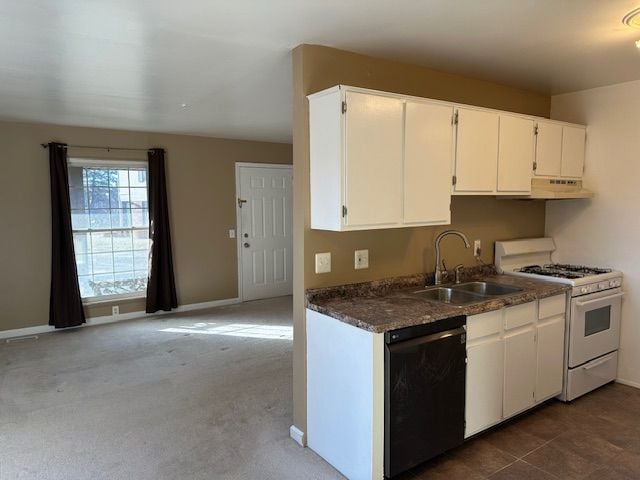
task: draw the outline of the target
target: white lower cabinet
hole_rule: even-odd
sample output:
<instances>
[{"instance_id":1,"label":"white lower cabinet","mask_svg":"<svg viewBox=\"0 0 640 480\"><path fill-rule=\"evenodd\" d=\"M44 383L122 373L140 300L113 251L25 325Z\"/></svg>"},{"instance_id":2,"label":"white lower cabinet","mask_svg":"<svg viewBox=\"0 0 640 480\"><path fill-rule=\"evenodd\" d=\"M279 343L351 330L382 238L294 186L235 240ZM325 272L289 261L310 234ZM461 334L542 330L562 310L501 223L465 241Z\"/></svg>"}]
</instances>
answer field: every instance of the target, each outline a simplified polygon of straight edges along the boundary
<instances>
[{"instance_id":1,"label":"white lower cabinet","mask_svg":"<svg viewBox=\"0 0 640 480\"><path fill-rule=\"evenodd\" d=\"M500 422L558 394L562 391L566 296L562 294L557 296L495 311L467 317L467 370L465 420L465 438L480 432Z\"/></svg>"},{"instance_id":2,"label":"white lower cabinet","mask_svg":"<svg viewBox=\"0 0 640 480\"><path fill-rule=\"evenodd\" d=\"M535 399L537 403L557 395L562 391L563 384L565 316L566 296L562 295L540 300L539 317L537 328L537 348Z\"/></svg>"},{"instance_id":3,"label":"white lower cabinet","mask_svg":"<svg viewBox=\"0 0 640 480\"><path fill-rule=\"evenodd\" d=\"M530 408L534 403L534 394L536 371L535 331L532 323L523 329L519 329L516 333L505 333L504 344L505 356L504 396L503 417L506 418Z\"/></svg>"},{"instance_id":4,"label":"white lower cabinet","mask_svg":"<svg viewBox=\"0 0 640 480\"><path fill-rule=\"evenodd\" d=\"M467 373L465 438L500 422L502 418L503 393L502 388L504 377L504 343L499 337L495 337L467 348Z\"/></svg>"}]
</instances>

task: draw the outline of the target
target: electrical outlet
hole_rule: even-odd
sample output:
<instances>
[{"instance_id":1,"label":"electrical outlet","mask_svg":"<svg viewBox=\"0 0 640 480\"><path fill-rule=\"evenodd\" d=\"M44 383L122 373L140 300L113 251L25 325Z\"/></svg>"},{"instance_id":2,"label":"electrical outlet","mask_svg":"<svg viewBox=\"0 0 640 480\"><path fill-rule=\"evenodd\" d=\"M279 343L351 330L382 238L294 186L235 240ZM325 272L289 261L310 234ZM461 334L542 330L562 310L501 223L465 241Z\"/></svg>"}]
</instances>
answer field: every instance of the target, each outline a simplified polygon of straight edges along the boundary
<instances>
[{"instance_id":1,"label":"electrical outlet","mask_svg":"<svg viewBox=\"0 0 640 480\"><path fill-rule=\"evenodd\" d=\"M315 253L315 273L318 274L323 273L327 273L331 272L331 255L330 251L325 253Z\"/></svg>"},{"instance_id":2,"label":"electrical outlet","mask_svg":"<svg viewBox=\"0 0 640 480\"><path fill-rule=\"evenodd\" d=\"M119 306L112 306L112 315L115 316L119 315Z\"/></svg>"},{"instance_id":3,"label":"electrical outlet","mask_svg":"<svg viewBox=\"0 0 640 480\"><path fill-rule=\"evenodd\" d=\"M364 250L356 250L354 254L354 269L365 269L369 267L369 255L368 248Z\"/></svg>"},{"instance_id":4,"label":"electrical outlet","mask_svg":"<svg viewBox=\"0 0 640 480\"><path fill-rule=\"evenodd\" d=\"M474 257L478 258L481 254L481 240L477 239L474 242L473 250L474 254Z\"/></svg>"}]
</instances>

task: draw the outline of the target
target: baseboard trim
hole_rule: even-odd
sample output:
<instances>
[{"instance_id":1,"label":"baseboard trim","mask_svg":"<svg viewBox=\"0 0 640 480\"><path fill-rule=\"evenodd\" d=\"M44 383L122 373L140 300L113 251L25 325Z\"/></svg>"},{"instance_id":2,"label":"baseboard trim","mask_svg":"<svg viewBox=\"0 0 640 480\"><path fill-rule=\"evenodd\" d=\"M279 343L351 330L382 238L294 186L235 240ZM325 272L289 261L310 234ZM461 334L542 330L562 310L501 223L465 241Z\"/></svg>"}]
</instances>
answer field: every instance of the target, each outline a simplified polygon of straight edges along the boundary
<instances>
[{"instance_id":1,"label":"baseboard trim","mask_svg":"<svg viewBox=\"0 0 640 480\"><path fill-rule=\"evenodd\" d=\"M290 437L297 443L302 447L306 447L306 434L294 425L290 425Z\"/></svg>"},{"instance_id":2,"label":"baseboard trim","mask_svg":"<svg viewBox=\"0 0 640 480\"><path fill-rule=\"evenodd\" d=\"M241 303L240 298L231 298L198 303L182 305L170 311L166 312L162 311L150 314L142 311L131 312L117 315L88 318L85 324L73 328L82 328L90 326L106 324L166 314L187 312ZM59 330L49 325L40 325L38 326L0 331L0 340L17 337L34 336Z\"/></svg>"},{"instance_id":3,"label":"baseboard trim","mask_svg":"<svg viewBox=\"0 0 640 480\"><path fill-rule=\"evenodd\" d=\"M628 380L618 378L615 380L617 384L618 383L636 388L640 389L640 383Z\"/></svg>"}]
</instances>

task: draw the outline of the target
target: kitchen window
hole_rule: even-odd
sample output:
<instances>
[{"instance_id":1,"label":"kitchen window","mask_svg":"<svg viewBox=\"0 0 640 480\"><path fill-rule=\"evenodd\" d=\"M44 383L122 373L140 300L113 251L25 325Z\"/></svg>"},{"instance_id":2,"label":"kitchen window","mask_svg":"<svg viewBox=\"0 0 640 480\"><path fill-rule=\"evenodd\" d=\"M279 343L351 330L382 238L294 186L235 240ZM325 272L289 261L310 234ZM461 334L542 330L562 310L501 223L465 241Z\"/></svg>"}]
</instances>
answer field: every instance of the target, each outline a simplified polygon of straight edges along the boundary
<instances>
[{"instance_id":1,"label":"kitchen window","mask_svg":"<svg viewBox=\"0 0 640 480\"><path fill-rule=\"evenodd\" d=\"M81 296L85 302L115 298L144 297L147 285L149 251L150 247L147 178L147 161L106 161L74 158L70 158L68 165L71 215L75 255Z\"/></svg>"}]
</instances>

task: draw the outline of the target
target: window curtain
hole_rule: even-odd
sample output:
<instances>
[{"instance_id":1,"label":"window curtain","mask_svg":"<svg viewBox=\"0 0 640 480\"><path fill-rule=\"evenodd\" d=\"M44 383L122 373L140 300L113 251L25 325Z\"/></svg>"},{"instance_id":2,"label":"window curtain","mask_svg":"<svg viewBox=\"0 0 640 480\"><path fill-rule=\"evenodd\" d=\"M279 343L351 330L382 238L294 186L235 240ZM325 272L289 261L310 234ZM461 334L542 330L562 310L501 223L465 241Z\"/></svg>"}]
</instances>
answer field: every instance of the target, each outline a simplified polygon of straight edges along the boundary
<instances>
[{"instance_id":1,"label":"window curtain","mask_svg":"<svg viewBox=\"0 0 640 480\"><path fill-rule=\"evenodd\" d=\"M166 188L165 161L164 149L149 149L148 159L149 228L151 244L146 301L146 313L153 313L159 310L168 311L177 307L177 300L173 268L168 206Z\"/></svg>"},{"instance_id":2,"label":"window curtain","mask_svg":"<svg viewBox=\"0 0 640 480\"><path fill-rule=\"evenodd\" d=\"M79 287L75 258L71 219L69 186L66 145L58 143L48 143L51 189L51 206L52 252L50 298L49 324L57 328L77 326L86 322Z\"/></svg>"}]
</instances>

